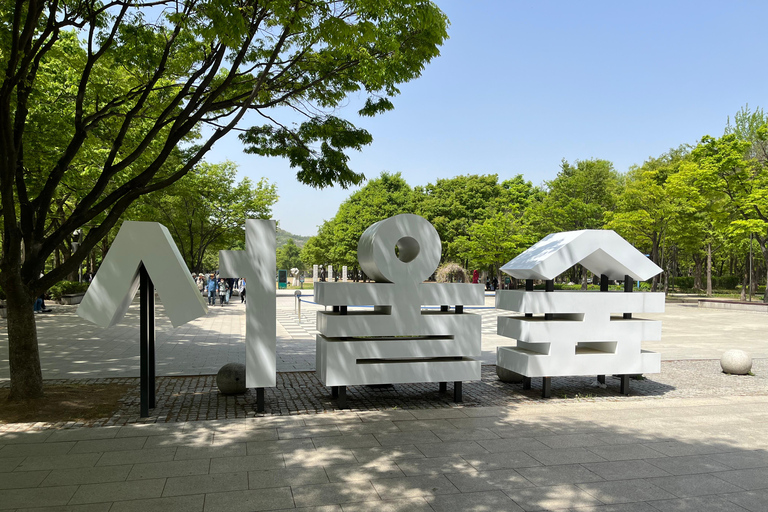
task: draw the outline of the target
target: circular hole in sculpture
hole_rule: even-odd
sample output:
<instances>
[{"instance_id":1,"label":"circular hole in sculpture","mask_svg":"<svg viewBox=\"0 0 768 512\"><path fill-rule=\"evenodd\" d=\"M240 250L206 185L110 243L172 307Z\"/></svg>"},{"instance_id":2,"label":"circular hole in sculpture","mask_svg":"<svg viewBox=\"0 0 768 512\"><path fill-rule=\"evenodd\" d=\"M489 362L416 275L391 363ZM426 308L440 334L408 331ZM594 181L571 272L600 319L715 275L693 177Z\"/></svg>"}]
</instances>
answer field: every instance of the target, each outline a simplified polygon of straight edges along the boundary
<instances>
[{"instance_id":1,"label":"circular hole in sculpture","mask_svg":"<svg viewBox=\"0 0 768 512\"><path fill-rule=\"evenodd\" d=\"M399 239L395 246L395 254L400 261L407 263L413 261L418 256L420 249L418 241L412 237L407 236Z\"/></svg>"}]
</instances>

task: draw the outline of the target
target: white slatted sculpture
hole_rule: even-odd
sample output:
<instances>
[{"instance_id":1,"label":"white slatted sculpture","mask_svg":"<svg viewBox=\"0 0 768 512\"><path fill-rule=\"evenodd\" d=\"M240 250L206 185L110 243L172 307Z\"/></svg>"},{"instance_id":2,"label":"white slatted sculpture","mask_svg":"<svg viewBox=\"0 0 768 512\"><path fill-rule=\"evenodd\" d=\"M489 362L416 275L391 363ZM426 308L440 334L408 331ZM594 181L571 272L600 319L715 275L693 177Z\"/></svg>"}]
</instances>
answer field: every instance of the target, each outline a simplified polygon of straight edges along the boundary
<instances>
[{"instance_id":1,"label":"white slatted sculpture","mask_svg":"<svg viewBox=\"0 0 768 512\"><path fill-rule=\"evenodd\" d=\"M332 387L334 396L339 395L339 407L345 407L346 386L422 382L439 382L442 391L446 390L448 381L454 381L454 400L461 401L461 381L479 380L481 344L481 316L464 313L463 305L484 304L483 285L423 283L437 268L440 259L441 245L439 235L430 223L417 215L403 214L372 224L361 237L358 246L358 259L362 269L376 283L332 282L316 284L315 301L334 309L317 313L317 371L322 384ZM349 311L348 306L365 306L370 309ZM434 309L421 309L428 305L441 306Z\"/></svg>"},{"instance_id":2,"label":"white slatted sculpture","mask_svg":"<svg viewBox=\"0 0 768 512\"><path fill-rule=\"evenodd\" d=\"M642 350L640 342L661 340L661 322L632 318L635 313L664 312L664 293L631 293L633 280L646 281L662 270L616 233L608 230L583 230L549 235L501 268L507 274L526 281L526 290L502 290L497 292L496 309L520 312L524 315L498 317L497 334L517 340L516 347L497 347L497 365L525 377L524 383L528 388L532 377L544 377L542 391L544 397L550 396L551 377L577 375L596 375L604 384L606 374L621 375L621 394L629 394L629 375L660 372L660 354ZM552 279L579 263L601 278L601 291L554 291ZM625 281L625 292L607 292L608 279ZM545 291L533 291L533 278L548 281Z\"/></svg>"}]
</instances>

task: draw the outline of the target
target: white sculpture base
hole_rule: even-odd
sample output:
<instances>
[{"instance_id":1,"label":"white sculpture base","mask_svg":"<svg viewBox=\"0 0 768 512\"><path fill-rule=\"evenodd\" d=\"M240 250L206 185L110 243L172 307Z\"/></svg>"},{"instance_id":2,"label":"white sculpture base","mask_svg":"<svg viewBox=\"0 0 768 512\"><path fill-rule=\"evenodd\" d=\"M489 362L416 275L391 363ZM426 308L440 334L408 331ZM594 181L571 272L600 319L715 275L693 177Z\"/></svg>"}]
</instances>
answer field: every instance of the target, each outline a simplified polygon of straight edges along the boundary
<instances>
[{"instance_id":1,"label":"white sculpture base","mask_svg":"<svg viewBox=\"0 0 768 512\"><path fill-rule=\"evenodd\" d=\"M497 366L529 378L536 377L627 375L660 372L661 354L641 349L641 342L661 340L661 322L632 318L623 318L623 313L664 312L664 293L642 293L562 291L554 292L510 290L497 292L497 308L531 314L497 317L497 334L517 340L516 346L497 348Z\"/></svg>"}]
</instances>

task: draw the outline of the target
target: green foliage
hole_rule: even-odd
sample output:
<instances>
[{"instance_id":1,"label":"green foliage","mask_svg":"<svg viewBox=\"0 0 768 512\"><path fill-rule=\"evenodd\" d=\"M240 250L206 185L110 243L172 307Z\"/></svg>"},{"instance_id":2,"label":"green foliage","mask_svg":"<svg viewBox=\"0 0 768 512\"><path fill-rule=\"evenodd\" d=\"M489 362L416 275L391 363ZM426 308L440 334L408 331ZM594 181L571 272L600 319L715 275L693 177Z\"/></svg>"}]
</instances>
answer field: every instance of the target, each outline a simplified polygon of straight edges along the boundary
<instances>
[{"instance_id":1,"label":"green foliage","mask_svg":"<svg viewBox=\"0 0 768 512\"><path fill-rule=\"evenodd\" d=\"M277 200L276 186L262 179L254 185L248 177L236 182L237 165L228 161L220 164L203 163L197 166L186 176L163 191L145 195L139 201L131 215L138 220L159 221L169 229L191 271L196 273L216 268L218 251L234 248L233 243L244 240L245 219L270 218L272 207Z\"/></svg>"},{"instance_id":2,"label":"green foliage","mask_svg":"<svg viewBox=\"0 0 768 512\"><path fill-rule=\"evenodd\" d=\"M301 249L296 245L292 239L289 239L283 246L277 249L276 262L276 270L283 269L287 270L290 276L291 268L297 268L303 271L305 267L301 259Z\"/></svg>"},{"instance_id":3,"label":"green foliage","mask_svg":"<svg viewBox=\"0 0 768 512\"><path fill-rule=\"evenodd\" d=\"M90 284L86 282L66 281L62 281L55 284L49 289L50 297L55 300L59 300L64 295L71 294L84 293Z\"/></svg>"}]
</instances>

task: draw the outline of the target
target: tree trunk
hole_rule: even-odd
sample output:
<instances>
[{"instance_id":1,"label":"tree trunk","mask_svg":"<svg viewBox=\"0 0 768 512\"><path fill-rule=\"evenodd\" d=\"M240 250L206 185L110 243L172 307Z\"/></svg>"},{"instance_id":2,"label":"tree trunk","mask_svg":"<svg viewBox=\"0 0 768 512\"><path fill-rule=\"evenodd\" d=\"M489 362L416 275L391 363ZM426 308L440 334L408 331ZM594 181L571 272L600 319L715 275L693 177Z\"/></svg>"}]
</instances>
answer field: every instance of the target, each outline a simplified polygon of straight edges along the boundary
<instances>
[{"instance_id":1,"label":"tree trunk","mask_svg":"<svg viewBox=\"0 0 768 512\"><path fill-rule=\"evenodd\" d=\"M748 285L749 281L749 254L746 258L744 270L740 295L740 301L746 301L746 289ZM750 291L750 299L751 297L751 289Z\"/></svg>"},{"instance_id":2,"label":"tree trunk","mask_svg":"<svg viewBox=\"0 0 768 512\"><path fill-rule=\"evenodd\" d=\"M43 386L35 319L33 310L34 298L29 296L21 282L20 276L10 275L4 281L3 286L6 293L7 323L9 345L10 395L10 400L26 400L43 396Z\"/></svg>"},{"instance_id":3,"label":"tree trunk","mask_svg":"<svg viewBox=\"0 0 768 512\"><path fill-rule=\"evenodd\" d=\"M703 263L702 259L700 255L696 255L693 257L694 261L694 288L697 290L702 290L703 286L702 285L702 267Z\"/></svg>"},{"instance_id":4,"label":"tree trunk","mask_svg":"<svg viewBox=\"0 0 768 512\"><path fill-rule=\"evenodd\" d=\"M588 272L586 268L582 264L581 269L581 290L585 292L588 288Z\"/></svg>"},{"instance_id":5,"label":"tree trunk","mask_svg":"<svg viewBox=\"0 0 768 512\"><path fill-rule=\"evenodd\" d=\"M707 285L706 296L712 296L712 248L711 243L707 243Z\"/></svg>"}]
</instances>

